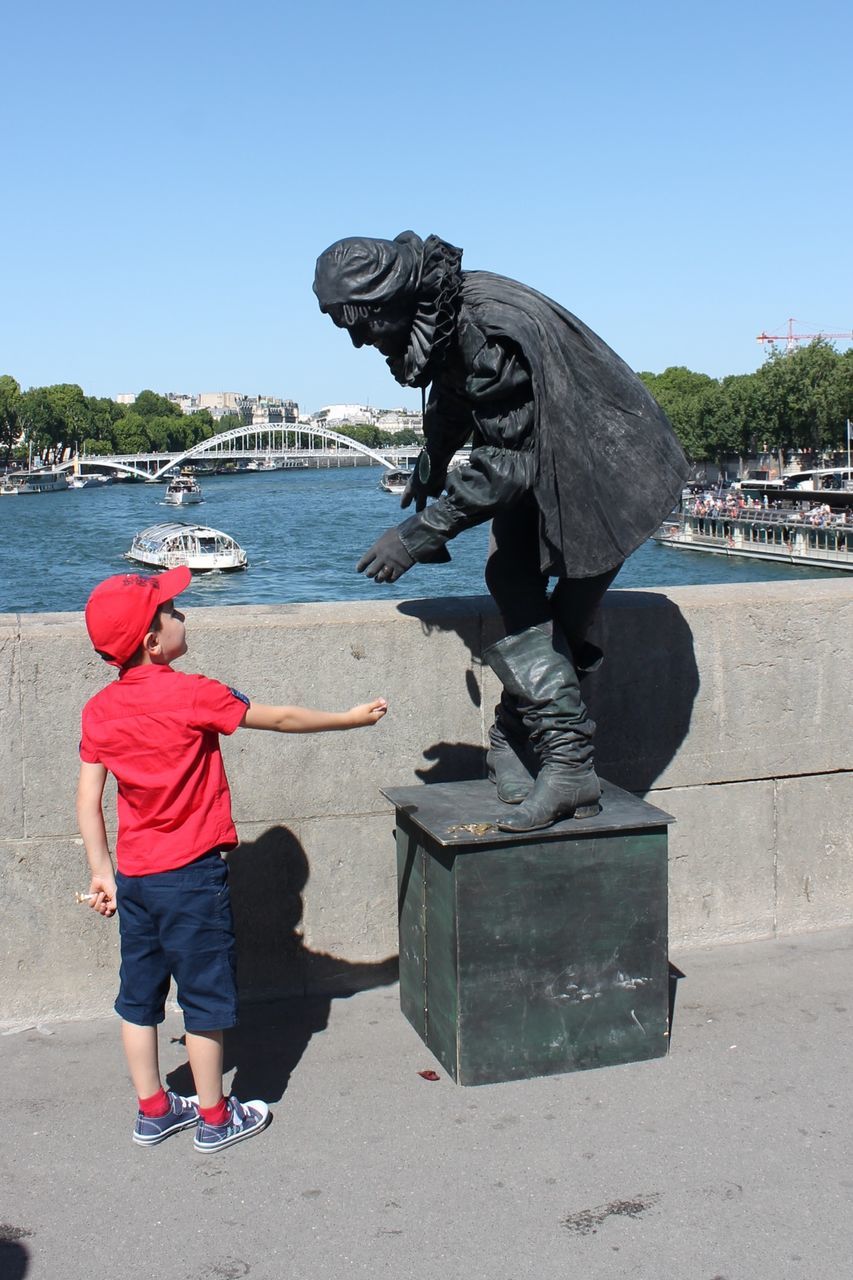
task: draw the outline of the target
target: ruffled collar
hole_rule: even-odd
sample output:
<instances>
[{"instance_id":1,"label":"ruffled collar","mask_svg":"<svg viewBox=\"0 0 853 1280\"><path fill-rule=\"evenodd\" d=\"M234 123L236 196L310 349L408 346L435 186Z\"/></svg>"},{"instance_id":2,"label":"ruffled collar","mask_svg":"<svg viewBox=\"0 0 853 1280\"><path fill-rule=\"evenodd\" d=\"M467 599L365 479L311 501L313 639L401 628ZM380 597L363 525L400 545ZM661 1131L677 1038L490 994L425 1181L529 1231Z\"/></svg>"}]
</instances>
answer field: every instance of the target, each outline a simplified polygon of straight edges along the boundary
<instances>
[{"instance_id":1,"label":"ruffled collar","mask_svg":"<svg viewBox=\"0 0 853 1280\"><path fill-rule=\"evenodd\" d=\"M429 236L425 241L416 312L406 350L401 356L389 358L387 363L396 380L402 385L421 388L430 383L446 352L455 328L462 282L461 262L462 250L434 236Z\"/></svg>"}]
</instances>

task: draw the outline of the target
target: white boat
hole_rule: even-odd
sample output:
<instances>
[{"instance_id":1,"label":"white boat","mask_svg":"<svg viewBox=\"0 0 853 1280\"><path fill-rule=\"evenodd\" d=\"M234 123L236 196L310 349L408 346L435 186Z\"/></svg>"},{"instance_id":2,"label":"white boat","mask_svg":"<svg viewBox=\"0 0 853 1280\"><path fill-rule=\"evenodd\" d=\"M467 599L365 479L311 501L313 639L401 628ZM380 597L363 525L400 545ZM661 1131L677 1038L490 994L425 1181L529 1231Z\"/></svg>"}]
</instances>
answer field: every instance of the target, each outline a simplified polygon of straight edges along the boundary
<instances>
[{"instance_id":1,"label":"white boat","mask_svg":"<svg viewBox=\"0 0 853 1280\"><path fill-rule=\"evenodd\" d=\"M253 472L266 472L280 470L280 464L269 452L266 455L260 458L252 458L246 465L245 470Z\"/></svg>"},{"instance_id":2,"label":"white boat","mask_svg":"<svg viewBox=\"0 0 853 1280\"><path fill-rule=\"evenodd\" d=\"M853 508L853 468L845 464L833 467L792 471L784 474L781 479L757 478L748 477L734 482L732 488L742 493L762 500L766 497L769 502L777 500L782 502L808 500L812 501L823 500L835 508Z\"/></svg>"},{"instance_id":3,"label":"white boat","mask_svg":"<svg viewBox=\"0 0 853 1280\"><path fill-rule=\"evenodd\" d=\"M203 502L202 489L191 476L181 475L170 480L163 501L171 505L187 505Z\"/></svg>"},{"instance_id":4,"label":"white boat","mask_svg":"<svg viewBox=\"0 0 853 1280\"><path fill-rule=\"evenodd\" d=\"M662 546L714 554L765 560L824 569L853 571L853 520L849 511L832 511L827 504L820 504L812 510L766 509L757 504L751 507L724 506L719 510L710 510L701 499L686 501L683 510L669 517L653 537Z\"/></svg>"},{"instance_id":5,"label":"white boat","mask_svg":"<svg viewBox=\"0 0 853 1280\"><path fill-rule=\"evenodd\" d=\"M411 470L403 469L388 469L382 475L379 482L379 488L386 492L400 495L404 493L411 475L413 474Z\"/></svg>"},{"instance_id":6,"label":"white boat","mask_svg":"<svg viewBox=\"0 0 853 1280\"><path fill-rule=\"evenodd\" d=\"M100 488L105 484L110 483L110 478L101 474L93 473L84 474L80 473L70 475L67 480L68 488L77 490L87 488Z\"/></svg>"},{"instance_id":7,"label":"white boat","mask_svg":"<svg viewBox=\"0 0 853 1280\"><path fill-rule=\"evenodd\" d=\"M66 491L69 486L65 472L54 471L46 469L13 472L8 473L0 486L0 494L8 496Z\"/></svg>"},{"instance_id":8,"label":"white boat","mask_svg":"<svg viewBox=\"0 0 853 1280\"><path fill-rule=\"evenodd\" d=\"M248 565L247 554L232 537L218 530L200 525L180 522L164 522L149 527L136 534L126 558L145 565L163 569L185 566L195 573L216 571L225 572L247 569Z\"/></svg>"}]
</instances>

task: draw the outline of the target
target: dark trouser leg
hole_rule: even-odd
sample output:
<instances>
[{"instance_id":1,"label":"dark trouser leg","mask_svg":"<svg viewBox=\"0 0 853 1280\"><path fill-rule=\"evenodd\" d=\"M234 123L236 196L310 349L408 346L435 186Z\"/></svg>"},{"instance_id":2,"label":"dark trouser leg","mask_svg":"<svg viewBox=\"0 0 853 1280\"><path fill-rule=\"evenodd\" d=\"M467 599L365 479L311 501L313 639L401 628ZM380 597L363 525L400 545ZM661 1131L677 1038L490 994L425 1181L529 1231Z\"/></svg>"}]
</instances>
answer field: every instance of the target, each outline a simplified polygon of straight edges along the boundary
<instances>
[{"instance_id":1,"label":"dark trouser leg","mask_svg":"<svg viewBox=\"0 0 853 1280\"><path fill-rule=\"evenodd\" d=\"M550 618L548 580L539 569L538 526L538 510L533 502L525 501L493 521L485 578L488 587L500 611L505 631L509 634L523 631ZM532 789L535 759L528 743L528 732L515 697L504 687L489 733L489 748L487 754L488 777L496 786L499 799L508 804L520 804ZM502 641L485 652L484 659L491 665Z\"/></svg>"},{"instance_id":2,"label":"dark trouser leg","mask_svg":"<svg viewBox=\"0 0 853 1280\"><path fill-rule=\"evenodd\" d=\"M499 825L510 830L537 830L573 813L582 816L597 811L600 788L592 763L592 740L594 728L580 695L578 669L589 669L600 660L600 652L585 644L586 633L604 593L618 572L618 568L591 579L561 580L549 601L548 581L539 568L538 511L533 501L520 505L494 521L485 579L501 613L508 635L483 654L505 687L490 736L489 770L498 787L498 796L510 803L524 802L518 812ZM531 787L530 761L520 729L522 723L540 768L535 783Z\"/></svg>"},{"instance_id":3,"label":"dark trouser leg","mask_svg":"<svg viewBox=\"0 0 853 1280\"><path fill-rule=\"evenodd\" d=\"M586 636L597 612L604 595L621 568L621 564L614 568L594 577L583 579L559 579L551 597L551 607L553 616L567 640L580 676L598 668L602 659L601 650L587 641Z\"/></svg>"}]
</instances>

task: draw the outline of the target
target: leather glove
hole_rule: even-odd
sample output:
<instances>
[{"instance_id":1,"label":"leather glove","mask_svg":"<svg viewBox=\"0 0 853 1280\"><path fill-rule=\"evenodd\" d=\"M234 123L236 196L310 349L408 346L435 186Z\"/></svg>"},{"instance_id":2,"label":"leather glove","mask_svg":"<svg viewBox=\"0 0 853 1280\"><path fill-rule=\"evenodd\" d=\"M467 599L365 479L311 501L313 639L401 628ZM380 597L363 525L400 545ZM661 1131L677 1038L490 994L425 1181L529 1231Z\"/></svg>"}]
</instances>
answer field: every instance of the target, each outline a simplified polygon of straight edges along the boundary
<instances>
[{"instance_id":1,"label":"leather glove","mask_svg":"<svg viewBox=\"0 0 853 1280\"><path fill-rule=\"evenodd\" d=\"M421 512L426 506L427 497L438 497L442 493L446 479L446 468L434 467L428 451L422 448L401 500L401 508L406 509L414 500L416 512Z\"/></svg>"},{"instance_id":2,"label":"leather glove","mask_svg":"<svg viewBox=\"0 0 853 1280\"><path fill-rule=\"evenodd\" d=\"M397 528L391 528L383 533L373 546L362 556L356 567L358 572L363 572L375 581L392 583L398 580L415 562L402 541Z\"/></svg>"}]
</instances>

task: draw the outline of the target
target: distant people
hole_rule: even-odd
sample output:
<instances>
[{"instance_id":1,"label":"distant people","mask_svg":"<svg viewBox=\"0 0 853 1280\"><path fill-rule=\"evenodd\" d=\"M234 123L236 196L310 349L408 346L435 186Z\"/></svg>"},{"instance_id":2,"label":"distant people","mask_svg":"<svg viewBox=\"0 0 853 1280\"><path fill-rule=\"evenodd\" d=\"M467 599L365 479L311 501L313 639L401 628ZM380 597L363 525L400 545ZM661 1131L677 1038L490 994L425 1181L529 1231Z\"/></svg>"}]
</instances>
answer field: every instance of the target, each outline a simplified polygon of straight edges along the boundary
<instances>
[{"instance_id":1,"label":"distant people","mask_svg":"<svg viewBox=\"0 0 853 1280\"><path fill-rule=\"evenodd\" d=\"M89 905L104 917L119 912L121 955L120 991L114 1007L122 1021L122 1040L139 1104L132 1141L152 1147L181 1129L194 1128L196 1151L213 1152L260 1133L270 1117L263 1100L244 1103L223 1094L223 1031L237 1023L234 937L224 852L238 844L218 738L241 727L287 733L312 733L374 725L384 716L388 705L381 698L340 713L254 703L245 694L207 677L176 672L171 664L187 652L185 619L173 599L190 584L190 571L182 566L152 578L129 574L112 577L96 586L86 605L86 625L96 652L119 671L119 677L89 700L83 709L77 813L90 870ZM171 978L175 979L186 1032L186 1048L198 1095L190 1098L163 1089L158 1062L158 1033ZM119 824L114 872L103 815L103 794L108 772L117 780Z\"/></svg>"}]
</instances>

